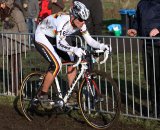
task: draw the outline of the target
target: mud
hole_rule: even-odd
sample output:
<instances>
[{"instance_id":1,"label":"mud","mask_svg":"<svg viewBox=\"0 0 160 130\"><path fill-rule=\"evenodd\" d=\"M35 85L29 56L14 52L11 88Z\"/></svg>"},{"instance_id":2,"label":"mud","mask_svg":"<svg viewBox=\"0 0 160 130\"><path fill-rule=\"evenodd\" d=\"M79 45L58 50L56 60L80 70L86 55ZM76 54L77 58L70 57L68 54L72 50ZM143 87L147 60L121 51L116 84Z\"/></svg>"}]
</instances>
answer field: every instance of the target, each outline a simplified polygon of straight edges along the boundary
<instances>
[{"instance_id":1,"label":"mud","mask_svg":"<svg viewBox=\"0 0 160 130\"><path fill-rule=\"evenodd\" d=\"M75 120L75 118L66 114L63 114L55 116L55 115L50 116L46 116L40 117L42 116L36 116L36 120L34 120L30 122L22 115L15 110L15 108L10 106L10 107L4 105L0 105L0 130L93 130L93 128L87 125L84 121L80 120ZM118 122L114 127L109 129L110 130L145 130L142 126L132 125L126 125L122 123Z\"/></svg>"}]
</instances>

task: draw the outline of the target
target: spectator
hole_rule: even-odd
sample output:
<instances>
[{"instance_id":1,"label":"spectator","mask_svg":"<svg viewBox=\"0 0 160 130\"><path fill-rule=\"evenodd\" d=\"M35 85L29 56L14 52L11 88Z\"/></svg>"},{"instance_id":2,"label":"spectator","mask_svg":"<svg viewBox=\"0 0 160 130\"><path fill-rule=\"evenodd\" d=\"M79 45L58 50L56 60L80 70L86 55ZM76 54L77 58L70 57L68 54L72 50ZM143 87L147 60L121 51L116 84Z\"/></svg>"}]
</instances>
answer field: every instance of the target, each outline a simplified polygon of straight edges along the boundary
<instances>
[{"instance_id":1,"label":"spectator","mask_svg":"<svg viewBox=\"0 0 160 130\"><path fill-rule=\"evenodd\" d=\"M51 10L49 9L48 8L49 1L47 0L39 0L39 4L40 10L38 20L38 22L42 21L42 20L51 14Z\"/></svg>"},{"instance_id":2,"label":"spectator","mask_svg":"<svg viewBox=\"0 0 160 130\"><path fill-rule=\"evenodd\" d=\"M2 15L1 13L2 18L1 19L3 20L4 24L8 24L8 25L12 24L12 26L11 27L7 26L4 26L2 31L5 33L13 33L11 32L17 33L15 32L22 33L27 32L27 28L25 22L23 14L15 5L14 7L14 0L3 0L4 3L0 5L3 5L3 8L1 8L2 12L1 11ZM4 15L3 13L4 11ZM5 28L6 27L8 28Z\"/></svg>"},{"instance_id":3,"label":"spectator","mask_svg":"<svg viewBox=\"0 0 160 130\"><path fill-rule=\"evenodd\" d=\"M146 79L146 71L147 69L148 81L148 82L150 86L150 100L152 111L154 115L160 117L160 79L160 40L154 40L154 43L152 47L152 40L146 40L146 43L143 44L143 48L142 53L145 76ZM153 37L159 34L160 34L160 0L140 0L140 1L137 6L136 18L133 24L133 28L128 30L128 35L131 36L137 36L135 35L146 37ZM155 84L154 81L154 73L155 72ZM155 61L155 64L152 62ZM155 71L154 71L154 67L155 67ZM155 96L156 94L156 98L155 100ZM155 110L157 110L157 114L156 112ZM144 58L147 57L147 59Z\"/></svg>"},{"instance_id":4,"label":"spectator","mask_svg":"<svg viewBox=\"0 0 160 130\"><path fill-rule=\"evenodd\" d=\"M8 16L9 18L9 12L8 14L9 10L9 7L6 6L5 0L1 0L0 3L0 18L1 22L6 21L7 21ZM5 21L5 19L6 19L6 20Z\"/></svg>"},{"instance_id":5,"label":"spectator","mask_svg":"<svg viewBox=\"0 0 160 130\"><path fill-rule=\"evenodd\" d=\"M17 80L19 77L20 68L20 64L19 57L21 52L23 52L27 49L25 45L27 38L28 37L24 36L16 35L16 37L12 35L9 34L5 35L5 34L1 37L3 37L0 41L2 41L2 43L0 45L0 54L4 53L8 58L10 63L10 68L13 69L13 85L14 91L12 92L16 93L18 92L17 90L18 84ZM27 28L25 22L23 14L15 5L14 7L14 0L3 0L3 4L1 4L2 13L4 12L5 14L0 15L4 17L5 18L2 18L4 25L2 28L2 32L5 33L25 33L27 32Z\"/></svg>"},{"instance_id":6,"label":"spectator","mask_svg":"<svg viewBox=\"0 0 160 130\"><path fill-rule=\"evenodd\" d=\"M50 9L52 14L60 12L62 12L64 8L64 5L63 0L49 0L48 9Z\"/></svg>"},{"instance_id":7,"label":"spectator","mask_svg":"<svg viewBox=\"0 0 160 130\"><path fill-rule=\"evenodd\" d=\"M5 0L0 0L0 20L1 22L5 20L5 17L8 17L4 14L8 14L8 13L9 8L6 6L6 5ZM7 11L6 7L8 8L8 9Z\"/></svg>"},{"instance_id":8,"label":"spectator","mask_svg":"<svg viewBox=\"0 0 160 130\"><path fill-rule=\"evenodd\" d=\"M25 16L25 20L27 24L28 32L30 33L34 33L36 28L36 23L38 19L39 11L39 7L38 0L22 0L22 8L24 16Z\"/></svg>"},{"instance_id":9,"label":"spectator","mask_svg":"<svg viewBox=\"0 0 160 130\"><path fill-rule=\"evenodd\" d=\"M87 23L87 27L91 35L101 35L102 33L102 28L103 12L102 4L101 0L77 0L85 4L86 6L90 11L90 15L89 20L88 18L86 25ZM74 1L76 0L72 0ZM96 6L96 10L95 8Z\"/></svg>"},{"instance_id":10,"label":"spectator","mask_svg":"<svg viewBox=\"0 0 160 130\"><path fill-rule=\"evenodd\" d=\"M22 1L20 0L16 0L14 1L14 5L16 5L22 12Z\"/></svg>"}]
</instances>

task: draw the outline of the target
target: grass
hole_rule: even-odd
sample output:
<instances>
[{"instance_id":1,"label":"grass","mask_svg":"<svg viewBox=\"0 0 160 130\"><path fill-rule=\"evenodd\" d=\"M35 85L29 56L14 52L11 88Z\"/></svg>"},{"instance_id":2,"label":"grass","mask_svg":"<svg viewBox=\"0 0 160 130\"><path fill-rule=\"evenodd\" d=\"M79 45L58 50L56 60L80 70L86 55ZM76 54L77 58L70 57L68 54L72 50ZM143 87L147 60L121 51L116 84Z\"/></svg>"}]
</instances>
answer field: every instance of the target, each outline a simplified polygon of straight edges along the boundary
<instances>
[{"instance_id":1,"label":"grass","mask_svg":"<svg viewBox=\"0 0 160 130\"><path fill-rule=\"evenodd\" d=\"M136 54L133 55L133 62L133 66L130 65L132 64L131 62L130 55L131 54L127 53L125 59L126 57L125 63L124 62L124 58L123 54L119 54L119 70L118 68L117 61L117 57L112 57L113 63L113 76L115 80L116 80L119 85L121 93L122 101L124 109L123 110L125 114L126 104L127 102L129 111L128 109L127 111L131 114L133 114L133 109L132 111L133 104L134 106L135 113L140 113L139 107L140 109L140 104L143 108L147 108L147 93L146 82L144 78L143 68L143 64L141 59L140 64L141 72L140 70L141 80L141 84L139 84L139 74L138 70L137 59ZM142 97L140 100L140 88L141 90ZM110 68L108 63L106 68L108 68ZM125 72L124 64L126 65L126 70ZM131 71L132 67L134 68L133 69L133 71ZM143 112L147 110L143 109ZM108 69L108 73L109 72L111 71ZM118 75L118 70L119 72L119 78ZM126 97L126 92L127 94L127 98ZM142 101L142 104L139 102ZM126 98L127 100L126 102Z\"/></svg>"},{"instance_id":2,"label":"grass","mask_svg":"<svg viewBox=\"0 0 160 130\"><path fill-rule=\"evenodd\" d=\"M12 106L15 99L15 97L13 96L0 96L0 105Z\"/></svg>"},{"instance_id":3,"label":"grass","mask_svg":"<svg viewBox=\"0 0 160 130\"><path fill-rule=\"evenodd\" d=\"M136 8L136 6L139 0L102 0L103 12L103 16L104 20L107 19L120 19L119 10L122 9L131 9ZM70 6L71 1L67 1L66 3L65 1L65 6L66 10L68 10Z\"/></svg>"},{"instance_id":4,"label":"grass","mask_svg":"<svg viewBox=\"0 0 160 130\"><path fill-rule=\"evenodd\" d=\"M24 76L33 71L39 70L41 71L45 71L49 65L46 61L46 59L45 61L43 57L42 59L42 56L36 51L30 51L27 53L27 57L26 55L27 59L26 57L24 61L23 59L23 68L24 68L23 70Z\"/></svg>"},{"instance_id":5,"label":"grass","mask_svg":"<svg viewBox=\"0 0 160 130\"><path fill-rule=\"evenodd\" d=\"M141 126L144 128L146 129L144 130L159 130L160 128L160 122L159 121L151 120L147 120L138 118L134 118L123 116L121 116L120 119L119 119L122 124L124 124L132 126L134 125Z\"/></svg>"}]
</instances>

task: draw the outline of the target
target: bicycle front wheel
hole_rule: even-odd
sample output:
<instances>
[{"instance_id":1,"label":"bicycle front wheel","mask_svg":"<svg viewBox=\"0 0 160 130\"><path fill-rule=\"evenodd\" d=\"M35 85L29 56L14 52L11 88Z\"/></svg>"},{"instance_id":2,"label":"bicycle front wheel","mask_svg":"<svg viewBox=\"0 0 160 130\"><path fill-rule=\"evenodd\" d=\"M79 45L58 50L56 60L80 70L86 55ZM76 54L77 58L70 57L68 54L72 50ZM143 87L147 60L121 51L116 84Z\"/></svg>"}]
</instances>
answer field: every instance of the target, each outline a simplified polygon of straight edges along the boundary
<instances>
[{"instance_id":1,"label":"bicycle front wheel","mask_svg":"<svg viewBox=\"0 0 160 130\"><path fill-rule=\"evenodd\" d=\"M105 129L110 127L116 122L119 117L120 113L120 94L117 86L115 82L110 76L103 72L99 71L93 71L88 77L83 79L79 89L79 93L78 100L80 109L83 116L86 122L91 126L97 129Z\"/></svg>"},{"instance_id":2,"label":"bicycle front wheel","mask_svg":"<svg viewBox=\"0 0 160 130\"><path fill-rule=\"evenodd\" d=\"M34 73L32 73L27 76L23 81L21 85L20 92L20 104L22 111L24 115L29 121L33 120L33 119L35 112L36 109L34 107L32 103L37 94L37 92L38 92L40 88L42 83L43 83L44 75L40 74L42 73L36 72ZM45 110L40 110L43 111Z\"/></svg>"}]
</instances>

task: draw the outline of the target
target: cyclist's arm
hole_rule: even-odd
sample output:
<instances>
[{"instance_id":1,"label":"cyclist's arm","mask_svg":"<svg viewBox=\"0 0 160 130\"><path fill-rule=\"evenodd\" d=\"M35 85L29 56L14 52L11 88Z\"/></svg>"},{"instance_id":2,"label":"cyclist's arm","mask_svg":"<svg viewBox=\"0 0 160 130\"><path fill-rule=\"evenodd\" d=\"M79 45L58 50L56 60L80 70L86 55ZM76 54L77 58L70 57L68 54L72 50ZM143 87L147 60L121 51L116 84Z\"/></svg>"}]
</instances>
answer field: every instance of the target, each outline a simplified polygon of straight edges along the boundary
<instances>
[{"instance_id":1,"label":"cyclist's arm","mask_svg":"<svg viewBox=\"0 0 160 130\"><path fill-rule=\"evenodd\" d=\"M89 43L87 44L91 46L91 47L99 49L100 47L100 43L94 39L92 38L87 29L85 23L82 27L81 31L82 35L87 43Z\"/></svg>"},{"instance_id":2,"label":"cyclist's arm","mask_svg":"<svg viewBox=\"0 0 160 130\"><path fill-rule=\"evenodd\" d=\"M56 42L57 48L63 51L68 52L68 51L73 52L73 48L75 48L71 46L67 43L66 39L66 36L63 35L62 32L58 32L56 36Z\"/></svg>"}]
</instances>

